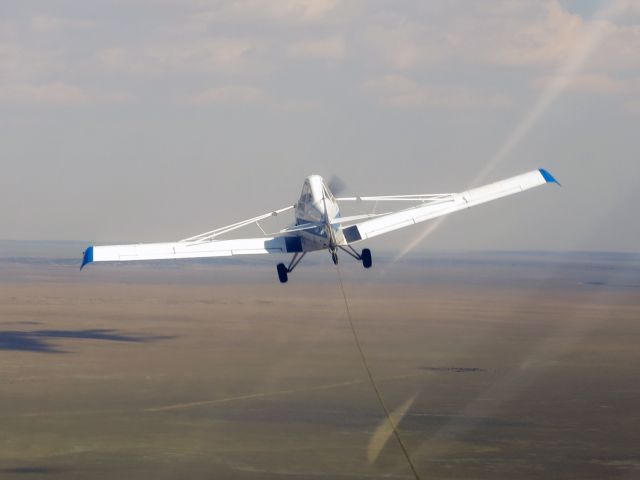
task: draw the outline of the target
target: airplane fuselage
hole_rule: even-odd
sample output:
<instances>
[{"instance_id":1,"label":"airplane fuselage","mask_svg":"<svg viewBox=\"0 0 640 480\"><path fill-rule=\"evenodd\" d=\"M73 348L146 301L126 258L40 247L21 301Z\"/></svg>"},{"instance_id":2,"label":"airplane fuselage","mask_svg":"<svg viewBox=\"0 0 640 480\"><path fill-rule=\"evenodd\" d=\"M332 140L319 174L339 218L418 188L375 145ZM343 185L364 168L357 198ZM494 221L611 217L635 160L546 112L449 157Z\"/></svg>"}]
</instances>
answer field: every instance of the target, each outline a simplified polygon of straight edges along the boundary
<instances>
[{"instance_id":1,"label":"airplane fuselage","mask_svg":"<svg viewBox=\"0 0 640 480\"><path fill-rule=\"evenodd\" d=\"M300 232L300 236L305 251L331 248L346 243L339 225L331 226L331 222L340 216L340 210L335 198L321 176L317 175L311 175L305 179L299 200L296 205L295 212L296 225L302 225L310 223L320 223L323 224Z\"/></svg>"}]
</instances>

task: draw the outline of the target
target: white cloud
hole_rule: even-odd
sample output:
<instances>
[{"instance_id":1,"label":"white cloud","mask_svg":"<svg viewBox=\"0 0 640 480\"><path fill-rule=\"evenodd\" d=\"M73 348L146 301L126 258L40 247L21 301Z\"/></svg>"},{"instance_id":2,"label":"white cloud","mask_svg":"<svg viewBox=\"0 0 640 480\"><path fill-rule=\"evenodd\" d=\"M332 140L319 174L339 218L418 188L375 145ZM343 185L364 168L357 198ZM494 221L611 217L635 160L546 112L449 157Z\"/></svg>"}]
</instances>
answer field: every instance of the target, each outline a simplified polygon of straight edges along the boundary
<instances>
[{"instance_id":1,"label":"white cloud","mask_svg":"<svg viewBox=\"0 0 640 480\"><path fill-rule=\"evenodd\" d=\"M205 35L231 26L239 30L254 29L262 30L275 27L281 29L279 33L286 34L288 30L303 30L321 27L342 27L351 25L353 20L364 13L365 0L212 0L173 0L188 12L162 28L165 32L187 35Z\"/></svg>"},{"instance_id":2,"label":"white cloud","mask_svg":"<svg viewBox=\"0 0 640 480\"><path fill-rule=\"evenodd\" d=\"M225 86L213 87L187 96L186 100L188 103L200 105L222 103L247 104L264 103L270 101L270 98L262 88L248 85L229 85Z\"/></svg>"},{"instance_id":3,"label":"white cloud","mask_svg":"<svg viewBox=\"0 0 640 480\"><path fill-rule=\"evenodd\" d=\"M259 86L251 85L224 85L210 88L184 96L182 99L185 103L202 106L205 105L227 104L240 105L252 105L290 112L305 112L319 108L320 104L316 100L303 99L279 98L272 95Z\"/></svg>"},{"instance_id":4,"label":"white cloud","mask_svg":"<svg viewBox=\"0 0 640 480\"><path fill-rule=\"evenodd\" d=\"M625 12L624 4L613 6L596 19L587 20L564 9L557 0L528 1L515 2L503 0L481 2L452 2L421 16L395 12L375 14L364 33L365 42L386 66L400 70L410 69L439 62L463 64L484 64L511 67L556 67L568 61L582 45L588 42L594 28L603 29L602 42L593 52L593 64L625 68L631 65L640 67L640 28L636 25L615 24L615 19Z\"/></svg>"},{"instance_id":5,"label":"white cloud","mask_svg":"<svg viewBox=\"0 0 640 480\"><path fill-rule=\"evenodd\" d=\"M81 105L94 104L125 103L131 101L132 97L128 94L117 92L102 92L83 88L73 85L62 83L49 83L51 84L36 85L26 84L0 85L0 102L5 103L27 105Z\"/></svg>"},{"instance_id":6,"label":"white cloud","mask_svg":"<svg viewBox=\"0 0 640 480\"><path fill-rule=\"evenodd\" d=\"M535 78L532 82L533 87L539 89L546 89L561 82L566 85L566 89L570 91L595 94L608 95L640 93L640 79L621 79L615 78L610 75L601 73L590 73L570 76L566 78L560 78L557 76L546 76Z\"/></svg>"},{"instance_id":7,"label":"white cloud","mask_svg":"<svg viewBox=\"0 0 640 480\"><path fill-rule=\"evenodd\" d=\"M279 0L275 1L269 0L236 0L231 2L229 9L243 15L250 14L280 19L299 20L305 21L322 19L336 10L340 2L339 0Z\"/></svg>"},{"instance_id":8,"label":"white cloud","mask_svg":"<svg viewBox=\"0 0 640 480\"><path fill-rule=\"evenodd\" d=\"M97 63L102 67L111 70L131 69L129 66L131 54L124 48L113 47L111 48L106 48L99 50L96 54Z\"/></svg>"},{"instance_id":9,"label":"white cloud","mask_svg":"<svg viewBox=\"0 0 640 480\"><path fill-rule=\"evenodd\" d=\"M283 99L278 100L275 105L277 109L289 112L305 112L319 109L321 106L320 102L315 100L303 100Z\"/></svg>"},{"instance_id":10,"label":"white cloud","mask_svg":"<svg viewBox=\"0 0 640 480\"><path fill-rule=\"evenodd\" d=\"M369 80L364 83L364 89L384 106L396 108L420 108L433 107L453 109L485 108L494 109L510 108L512 102L511 98L506 94L490 92L484 92L472 89L461 87L422 85L407 77L399 75L389 75Z\"/></svg>"},{"instance_id":11,"label":"white cloud","mask_svg":"<svg viewBox=\"0 0 640 480\"><path fill-rule=\"evenodd\" d=\"M74 84L80 77L103 75L107 71L120 76L119 84L140 81L131 77L138 75L171 76L178 88L196 84L206 78L215 83L235 82L267 89L259 80L267 78L285 83L299 74L298 64L286 60L333 61L339 76L347 58L352 72L403 73L407 82L412 78L436 78L443 85L459 74L460 83L475 84L481 76L483 83L504 74L505 69L516 68L536 79L526 78L521 83L539 88L548 87L555 69L563 75L562 65L576 58L585 44L593 43L576 70L604 72L613 78L584 77L568 83L575 90L600 92L629 91L630 87L614 79L629 77L640 67L640 27L629 22L615 23L615 15L598 15L596 20L589 20L565 10L559 0L487 0L481 3L458 0L435 2L366 2L356 0L163 0L161 9L156 10L152 28L141 37L127 29L124 35L99 36L89 39L81 29L99 25L101 33L115 32L118 25L110 18L71 19L59 10L56 14L41 13L12 21L11 42L0 42L0 75L5 84L31 85ZM458 87L443 88L432 84L407 86L383 92L379 87L372 87L379 79L367 81L367 91L388 106L448 106L452 108L469 108L473 106L504 107L511 103L508 95ZM33 30L57 33L62 41L33 48ZM637 11L636 4L627 0L618 0L629 11ZM183 27L195 21L200 27L193 29ZM608 70L625 70L625 76ZM624 11L618 5L613 13ZM20 41L19 34L29 35Z\"/></svg>"},{"instance_id":12,"label":"white cloud","mask_svg":"<svg viewBox=\"0 0 640 480\"><path fill-rule=\"evenodd\" d=\"M593 55L593 59L590 64L600 68L612 68L628 70L640 68L640 25L619 25L609 22L603 22L603 26L604 32L602 44L596 50Z\"/></svg>"},{"instance_id":13,"label":"white cloud","mask_svg":"<svg viewBox=\"0 0 640 480\"><path fill-rule=\"evenodd\" d=\"M423 63L430 63L442 59L444 51L442 40L438 40L438 34L425 25L411 21L405 17L391 16L384 16L365 29L364 36L365 40L374 50L373 54L377 57L386 65L396 69L401 70L413 68Z\"/></svg>"},{"instance_id":14,"label":"white cloud","mask_svg":"<svg viewBox=\"0 0 640 480\"><path fill-rule=\"evenodd\" d=\"M196 5L204 8L198 15L211 21L230 19L253 20L267 20L290 24L335 21L343 20L359 9L362 0L229 0L212 4L208 1L196 1Z\"/></svg>"},{"instance_id":15,"label":"white cloud","mask_svg":"<svg viewBox=\"0 0 640 480\"><path fill-rule=\"evenodd\" d=\"M605 7L591 20L586 20L579 16L571 14L563 9L557 1L548 1L544 11L545 15L537 17L537 21L530 21L526 16L516 23L507 31L501 48L497 48L489 58L499 64L512 65L557 66L571 62L574 56L590 42L593 35L598 35L598 42L594 44L586 59L586 65L601 68L636 68L640 66L640 27L636 25L626 25L615 22L624 20L626 6L624 2L604 3Z\"/></svg>"},{"instance_id":16,"label":"white cloud","mask_svg":"<svg viewBox=\"0 0 640 480\"><path fill-rule=\"evenodd\" d=\"M585 23L580 16L572 14L565 10L555 1L522 4L522 8L513 8L511 14L499 22L485 18L483 22L473 26L467 24L472 33L469 37L479 39L479 44L474 46L467 42L470 52L479 59L500 65L515 66L543 66L558 65L566 60L588 34Z\"/></svg>"},{"instance_id":17,"label":"white cloud","mask_svg":"<svg viewBox=\"0 0 640 480\"><path fill-rule=\"evenodd\" d=\"M314 58L336 60L344 59L347 55L347 46L345 40L341 37L336 36L322 39L303 41L291 44L287 49L287 56L291 58Z\"/></svg>"},{"instance_id":18,"label":"white cloud","mask_svg":"<svg viewBox=\"0 0 640 480\"><path fill-rule=\"evenodd\" d=\"M43 15L39 15L32 18L30 22L32 29L37 32L44 33L62 31L72 29L88 29L94 27L96 22L84 19L77 19Z\"/></svg>"},{"instance_id":19,"label":"white cloud","mask_svg":"<svg viewBox=\"0 0 640 480\"><path fill-rule=\"evenodd\" d=\"M116 47L100 49L96 56L97 62L101 67L111 70L127 71L131 73L142 74L157 74L182 71L189 72L197 72L202 71L224 73L238 73L249 72L259 67L261 63L256 54L265 48L264 42L251 39L217 38L201 38L177 43L165 43L129 48Z\"/></svg>"},{"instance_id":20,"label":"white cloud","mask_svg":"<svg viewBox=\"0 0 640 480\"><path fill-rule=\"evenodd\" d=\"M59 68L61 64L60 55L56 52L47 51L24 47L11 43L0 43L0 77L5 81L18 81L36 78L44 75Z\"/></svg>"}]
</instances>

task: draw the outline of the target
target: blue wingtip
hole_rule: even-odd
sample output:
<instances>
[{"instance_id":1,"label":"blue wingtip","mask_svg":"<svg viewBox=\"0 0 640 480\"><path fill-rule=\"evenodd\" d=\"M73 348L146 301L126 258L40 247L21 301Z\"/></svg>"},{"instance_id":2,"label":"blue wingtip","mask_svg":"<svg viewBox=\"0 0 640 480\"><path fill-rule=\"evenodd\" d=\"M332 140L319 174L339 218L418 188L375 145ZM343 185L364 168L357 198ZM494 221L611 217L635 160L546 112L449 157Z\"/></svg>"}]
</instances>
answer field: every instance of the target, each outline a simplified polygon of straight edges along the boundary
<instances>
[{"instance_id":1,"label":"blue wingtip","mask_svg":"<svg viewBox=\"0 0 640 480\"><path fill-rule=\"evenodd\" d=\"M93 262L93 246L89 246L84 252L82 264L80 268L80 270L82 270L86 264Z\"/></svg>"},{"instance_id":2,"label":"blue wingtip","mask_svg":"<svg viewBox=\"0 0 640 480\"><path fill-rule=\"evenodd\" d=\"M556 183L557 185L561 185L550 172L540 167L539 171L547 183Z\"/></svg>"}]
</instances>

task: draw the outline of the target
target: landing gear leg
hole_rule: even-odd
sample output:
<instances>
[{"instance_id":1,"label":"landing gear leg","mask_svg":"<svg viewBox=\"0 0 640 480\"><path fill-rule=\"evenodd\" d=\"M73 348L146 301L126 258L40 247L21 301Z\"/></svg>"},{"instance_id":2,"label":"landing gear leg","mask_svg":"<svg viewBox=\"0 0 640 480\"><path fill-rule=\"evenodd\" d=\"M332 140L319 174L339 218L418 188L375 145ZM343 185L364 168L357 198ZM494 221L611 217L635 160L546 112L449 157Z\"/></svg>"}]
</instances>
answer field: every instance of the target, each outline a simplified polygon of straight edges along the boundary
<instances>
[{"instance_id":1,"label":"landing gear leg","mask_svg":"<svg viewBox=\"0 0 640 480\"><path fill-rule=\"evenodd\" d=\"M294 255L288 267L283 263L278 263L277 268L278 277L281 283L287 283L288 279L288 273L291 273L301 260L305 256L306 252L297 253L294 254Z\"/></svg>"},{"instance_id":2,"label":"landing gear leg","mask_svg":"<svg viewBox=\"0 0 640 480\"><path fill-rule=\"evenodd\" d=\"M334 265L337 265L338 263L338 258L337 251L336 249L332 249L331 252L332 262L333 260Z\"/></svg>"},{"instance_id":3,"label":"landing gear leg","mask_svg":"<svg viewBox=\"0 0 640 480\"><path fill-rule=\"evenodd\" d=\"M344 246L338 244L338 248L339 248L357 260L362 261L364 268L370 268L372 265L372 257L370 249L363 249L360 255L352 246L348 245Z\"/></svg>"}]
</instances>

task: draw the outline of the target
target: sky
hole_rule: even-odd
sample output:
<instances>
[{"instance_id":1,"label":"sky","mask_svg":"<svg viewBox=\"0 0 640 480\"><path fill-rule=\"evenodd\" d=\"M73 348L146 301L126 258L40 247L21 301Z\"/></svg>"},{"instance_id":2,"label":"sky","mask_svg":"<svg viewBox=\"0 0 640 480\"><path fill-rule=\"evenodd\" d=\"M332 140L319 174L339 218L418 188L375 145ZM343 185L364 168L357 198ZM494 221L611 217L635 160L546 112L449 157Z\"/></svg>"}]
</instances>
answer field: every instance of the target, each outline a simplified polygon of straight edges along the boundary
<instances>
[{"instance_id":1,"label":"sky","mask_svg":"<svg viewBox=\"0 0 640 480\"><path fill-rule=\"evenodd\" d=\"M431 1L409 0L105 0L100 2L23 0L0 2L0 240L85 240L90 243L172 241L294 203L307 174L339 175L354 195L454 192L544 166L562 182L562 188L548 186L451 216L435 224L414 227L372 241L371 247L389 250L576 250L639 251L640 223L634 206L640 187L640 1L540 0Z\"/></svg>"}]
</instances>

